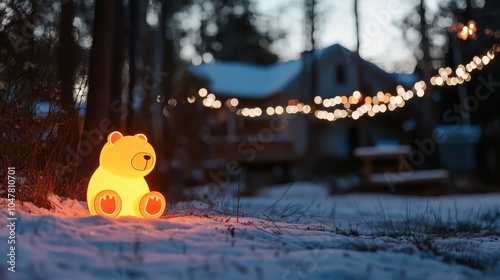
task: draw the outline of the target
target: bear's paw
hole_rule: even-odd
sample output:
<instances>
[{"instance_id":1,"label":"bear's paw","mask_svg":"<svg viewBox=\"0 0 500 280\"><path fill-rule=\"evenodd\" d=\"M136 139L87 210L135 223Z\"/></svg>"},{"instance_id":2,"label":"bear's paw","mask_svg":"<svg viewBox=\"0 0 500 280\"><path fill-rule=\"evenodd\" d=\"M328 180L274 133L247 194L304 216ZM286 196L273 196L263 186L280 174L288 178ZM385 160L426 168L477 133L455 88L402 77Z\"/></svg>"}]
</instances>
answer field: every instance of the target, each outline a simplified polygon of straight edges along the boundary
<instances>
[{"instance_id":1,"label":"bear's paw","mask_svg":"<svg viewBox=\"0 0 500 280\"><path fill-rule=\"evenodd\" d=\"M154 191L150 192L143 196L140 202L140 211L142 216L146 218L156 218L160 217L163 213L165 209L166 205L166 201L163 195L158 192Z\"/></svg>"},{"instance_id":2,"label":"bear's paw","mask_svg":"<svg viewBox=\"0 0 500 280\"><path fill-rule=\"evenodd\" d=\"M95 196L94 203L95 212L100 215L113 218L118 216L121 210L122 206L121 200L119 196L116 192L109 190L105 190L100 192Z\"/></svg>"}]
</instances>

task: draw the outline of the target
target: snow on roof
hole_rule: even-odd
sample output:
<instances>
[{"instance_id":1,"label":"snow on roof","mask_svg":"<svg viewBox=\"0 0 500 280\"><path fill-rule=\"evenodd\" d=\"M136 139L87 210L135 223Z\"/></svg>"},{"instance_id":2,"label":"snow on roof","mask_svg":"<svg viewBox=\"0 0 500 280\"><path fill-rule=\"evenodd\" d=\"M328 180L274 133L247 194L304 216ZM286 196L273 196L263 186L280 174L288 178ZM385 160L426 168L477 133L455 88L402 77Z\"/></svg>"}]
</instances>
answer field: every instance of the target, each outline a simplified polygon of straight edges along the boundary
<instances>
[{"instance_id":1,"label":"snow on roof","mask_svg":"<svg viewBox=\"0 0 500 280\"><path fill-rule=\"evenodd\" d=\"M204 64L197 66L191 64L187 67L190 73L198 77L206 79L209 83L209 90L220 95L227 95L233 97L259 99L264 99L284 89L299 76L304 67L304 57L302 54L299 59L285 62L275 63L268 66L264 66L241 62L218 62L210 64ZM326 54L333 51L351 52L338 44L321 49L315 49L313 52L316 59L320 59Z\"/></svg>"},{"instance_id":2,"label":"snow on roof","mask_svg":"<svg viewBox=\"0 0 500 280\"><path fill-rule=\"evenodd\" d=\"M344 56L349 56L355 53L351 51L339 44L333 44L333 45L320 49L314 49L313 53L314 53L315 58L320 59L324 56L332 52L340 51L342 52Z\"/></svg>"},{"instance_id":3,"label":"snow on roof","mask_svg":"<svg viewBox=\"0 0 500 280\"><path fill-rule=\"evenodd\" d=\"M192 64L188 66L188 71L193 75L207 80L209 90L219 95L241 98L260 99L264 99L280 91L285 90L292 84L294 80L298 79L304 69L304 63L310 64L311 60L307 53L303 53L299 59L285 62L274 63L268 66L264 66L241 62L218 62L210 64L204 64L196 66ZM326 59L326 56L332 54L343 57L350 63L351 55L358 55L338 44L335 44L322 49L316 49L311 52L316 60ZM364 68L377 73L385 74L387 78L392 80L401 79L401 83L406 84L417 78L410 75L388 74L377 66L365 60L361 60Z\"/></svg>"},{"instance_id":4,"label":"snow on roof","mask_svg":"<svg viewBox=\"0 0 500 280\"><path fill-rule=\"evenodd\" d=\"M188 66L189 71L194 75L208 80L210 91L223 95L229 95L233 97L263 99L268 97L276 93L286 87L290 81L299 74L303 63L299 59L282 63L277 63L267 66L263 66L239 62L219 62L211 64L205 64L197 66L191 65Z\"/></svg>"}]
</instances>

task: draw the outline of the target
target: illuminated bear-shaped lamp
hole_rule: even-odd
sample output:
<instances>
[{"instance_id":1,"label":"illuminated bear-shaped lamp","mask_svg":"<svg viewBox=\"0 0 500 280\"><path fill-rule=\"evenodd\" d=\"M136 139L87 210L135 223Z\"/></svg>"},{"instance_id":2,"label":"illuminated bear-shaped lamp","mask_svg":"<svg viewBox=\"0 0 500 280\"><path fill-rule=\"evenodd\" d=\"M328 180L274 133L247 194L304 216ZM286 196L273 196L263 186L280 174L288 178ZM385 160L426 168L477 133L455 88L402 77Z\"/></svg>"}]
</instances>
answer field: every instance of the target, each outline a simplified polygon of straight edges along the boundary
<instances>
[{"instance_id":1,"label":"illuminated bear-shaped lamp","mask_svg":"<svg viewBox=\"0 0 500 280\"><path fill-rule=\"evenodd\" d=\"M92 215L99 215L114 218L120 216L133 216L147 218L156 218L162 215L166 206L166 201L164 197L161 193L155 191L151 192L144 177L151 172L155 164L156 156L154 149L147 141L147 137L143 134L137 134L133 136L123 136L119 131L114 131L107 137L107 142L103 147L100 154L100 165L90 179L87 194L87 199L89 210Z\"/></svg>"}]
</instances>

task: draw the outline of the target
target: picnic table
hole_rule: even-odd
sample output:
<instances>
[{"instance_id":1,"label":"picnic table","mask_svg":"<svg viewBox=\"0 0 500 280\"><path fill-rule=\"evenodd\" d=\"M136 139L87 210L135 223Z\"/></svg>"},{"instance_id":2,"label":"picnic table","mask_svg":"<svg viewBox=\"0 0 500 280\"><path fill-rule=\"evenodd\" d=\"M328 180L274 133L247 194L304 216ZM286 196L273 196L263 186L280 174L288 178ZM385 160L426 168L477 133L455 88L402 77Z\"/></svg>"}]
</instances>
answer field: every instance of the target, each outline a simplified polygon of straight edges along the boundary
<instances>
[{"instance_id":1,"label":"picnic table","mask_svg":"<svg viewBox=\"0 0 500 280\"><path fill-rule=\"evenodd\" d=\"M368 187L383 186L390 187L392 189L397 185L439 184L445 182L449 177L449 171L441 169L414 170L415 166L411 166L407 160L412 151L410 145L390 145L386 146L373 146L359 147L354 150L354 156L361 160L362 166L363 179Z\"/></svg>"}]
</instances>

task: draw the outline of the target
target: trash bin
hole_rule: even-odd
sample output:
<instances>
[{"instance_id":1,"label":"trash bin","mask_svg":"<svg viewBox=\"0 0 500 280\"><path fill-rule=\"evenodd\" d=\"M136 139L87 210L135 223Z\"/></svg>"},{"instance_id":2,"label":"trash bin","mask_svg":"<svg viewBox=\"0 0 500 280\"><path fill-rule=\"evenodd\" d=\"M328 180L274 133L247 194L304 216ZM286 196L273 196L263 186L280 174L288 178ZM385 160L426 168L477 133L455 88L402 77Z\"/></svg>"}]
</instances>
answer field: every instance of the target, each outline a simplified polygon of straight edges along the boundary
<instances>
[{"instance_id":1,"label":"trash bin","mask_svg":"<svg viewBox=\"0 0 500 280\"><path fill-rule=\"evenodd\" d=\"M453 173L461 173L464 175L472 175L478 170L477 152L477 148L481 138L481 127L476 125L449 125L447 126L439 126L435 129L439 131L441 138L445 140L439 143L439 154L441 163L443 167Z\"/></svg>"}]
</instances>

